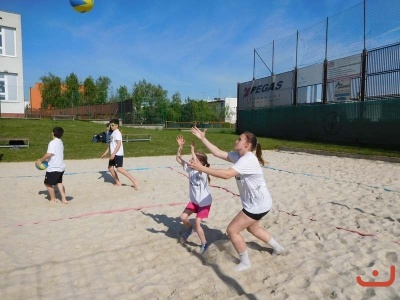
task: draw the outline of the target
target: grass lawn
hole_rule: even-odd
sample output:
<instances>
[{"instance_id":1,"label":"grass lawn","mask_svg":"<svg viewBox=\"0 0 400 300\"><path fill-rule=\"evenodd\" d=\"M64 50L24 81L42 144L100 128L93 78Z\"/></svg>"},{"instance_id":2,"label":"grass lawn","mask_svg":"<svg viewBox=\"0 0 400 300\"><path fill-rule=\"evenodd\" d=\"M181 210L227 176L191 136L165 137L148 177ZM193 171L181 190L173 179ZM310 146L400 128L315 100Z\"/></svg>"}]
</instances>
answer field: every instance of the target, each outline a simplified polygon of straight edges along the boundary
<instances>
[{"instance_id":1,"label":"grass lawn","mask_svg":"<svg viewBox=\"0 0 400 300\"><path fill-rule=\"evenodd\" d=\"M0 148L0 162L21 162L34 161L43 156L47 149L53 127L60 126L65 130L63 139L65 150L65 159L84 159L99 158L108 146L104 143L92 143L93 135L105 131L105 125L86 121L55 121L48 119L0 119L0 138L30 138L30 147L16 150L9 148ZM175 155L177 150L176 135L181 134L186 139L187 145L183 155L188 155L190 151L190 141L196 141L197 149L210 153L189 131L182 130L156 130L131 128L123 126L119 128L123 133L138 134L151 134L151 142L134 142L124 143L125 157L159 156L166 155ZM291 141L268 138L258 138L263 150L285 147L341 152L356 154L395 157L400 158L400 151L388 150L310 142ZM224 129L218 130L214 129L207 131L207 138L221 149L228 151L232 149L237 136L232 129Z\"/></svg>"}]
</instances>

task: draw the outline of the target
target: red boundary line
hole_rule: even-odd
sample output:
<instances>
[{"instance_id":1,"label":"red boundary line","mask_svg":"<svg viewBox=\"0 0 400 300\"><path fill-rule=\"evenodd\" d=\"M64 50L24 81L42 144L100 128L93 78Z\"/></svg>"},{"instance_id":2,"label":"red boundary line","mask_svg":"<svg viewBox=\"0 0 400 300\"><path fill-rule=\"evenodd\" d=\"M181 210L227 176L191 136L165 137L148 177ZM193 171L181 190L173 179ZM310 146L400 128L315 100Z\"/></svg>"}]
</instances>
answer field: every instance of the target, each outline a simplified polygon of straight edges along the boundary
<instances>
[{"instance_id":1,"label":"red boundary line","mask_svg":"<svg viewBox=\"0 0 400 300\"><path fill-rule=\"evenodd\" d=\"M164 204L152 205L137 207L119 209L102 211L98 212L86 213L81 215L65 218L59 219L55 219L44 221L35 221L33 222L14 224L18 227L22 227L28 224L39 224L49 222L61 221L71 219L77 219L90 216L106 214L110 214L118 212L136 211L140 211L147 208L151 208L168 206L172 206L183 205L187 202L175 202L177 203ZM363 237L373 237L380 238L374 234L365 233L355 230L347 229L343 227L339 226L335 226L335 229L341 230L357 234ZM240 195L233 192L226 188L215 185L210 185L211 187L216 188L222 189L231 194L239 197ZM278 212L282 212L295 217L299 216L299 215L281 210L278 210ZM172 167L168 167L170 170L175 171L184 176L188 177L186 174L179 171L174 170ZM397 241L392 242L400 245L400 240ZM315 219L311 218L308 220L315 221L319 221ZM7 225L2 227L8 227Z\"/></svg>"}]
</instances>

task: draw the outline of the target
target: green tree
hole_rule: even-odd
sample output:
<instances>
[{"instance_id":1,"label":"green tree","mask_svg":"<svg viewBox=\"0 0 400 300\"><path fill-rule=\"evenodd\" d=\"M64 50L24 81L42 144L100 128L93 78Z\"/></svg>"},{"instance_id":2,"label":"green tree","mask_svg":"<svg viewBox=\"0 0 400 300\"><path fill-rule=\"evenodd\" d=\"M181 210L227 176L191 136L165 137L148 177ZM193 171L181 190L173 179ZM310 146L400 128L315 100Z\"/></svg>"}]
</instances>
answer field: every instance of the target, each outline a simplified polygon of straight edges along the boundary
<instances>
[{"instance_id":1,"label":"green tree","mask_svg":"<svg viewBox=\"0 0 400 300\"><path fill-rule=\"evenodd\" d=\"M133 88L132 97L134 101L134 104L136 111L140 112L145 104L148 93L150 89L150 84L147 83L145 79L142 80L137 83L134 83Z\"/></svg>"},{"instance_id":2,"label":"green tree","mask_svg":"<svg viewBox=\"0 0 400 300\"><path fill-rule=\"evenodd\" d=\"M117 101L121 102L122 101L129 99L130 97L127 86L123 85L117 89L117 93L116 97Z\"/></svg>"},{"instance_id":3,"label":"green tree","mask_svg":"<svg viewBox=\"0 0 400 300\"><path fill-rule=\"evenodd\" d=\"M108 92L111 81L108 77L104 76L100 76L96 81L95 85L96 85L97 96L95 102L97 104L103 104L107 102L108 98Z\"/></svg>"},{"instance_id":4,"label":"green tree","mask_svg":"<svg viewBox=\"0 0 400 300\"><path fill-rule=\"evenodd\" d=\"M223 103L224 102L217 101L219 102L213 102L209 103L210 111L209 121L214 121L223 122L225 119L227 112L227 111Z\"/></svg>"},{"instance_id":5,"label":"green tree","mask_svg":"<svg viewBox=\"0 0 400 300\"><path fill-rule=\"evenodd\" d=\"M74 73L72 73L68 76L67 76L65 80L63 89L62 94L66 102L66 107L75 107L79 105L79 92L80 84L77 75Z\"/></svg>"},{"instance_id":6,"label":"green tree","mask_svg":"<svg viewBox=\"0 0 400 300\"><path fill-rule=\"evenodd\" d=\"M203 100L201 100L195 102L195 119L196 121L205 122L213 120L213 114L211 109L210 104Z\"/></svg>"},{"instance_id":7,"label":"green tree","mask_svg":"<svg viewBox=\"0 0 400 300\"><path fill-rule=\"evenodd\" d=\"M195 103L193 102L196 102L188 97L187 99L186 97L184 104L182 105L181 116L181 121L184 122L191 122L195 120L195 109L194 107Z\"/></svg>"},{"instance_id":8,"label":"green tree","mask_svg":"<svg viewBox=\"0 0 400 300\"><path fill-rule=\"evenodd\" d=\"M83 89L83 94L81 98L81 105L91 105L96 103L97 96L96 93L96 86L92 77L90 76L84 80L83 85L84 91Z\"/></svg>"},{"instance_id":9,"label":"green tree","mask_svg":"<svg viewBox=\"0 0 400 300\"><path fill-rule=\"evenodd\" d=\"M136 111L136 118L148 124L153 123L157 123L164 122L168 105L169 105L169 100L167 97L168 92L163 89L161 85L154 85L149 83L144 79L138 83L134 83L132 96L133 100L133 104Z\"/></svg>"},{"instance_id":10,"label":"green tree","mask_svg":"<svg viewBox=\"0 0 400 300\"><path fill-rule=\"evenodd\" d=\"M181 120L182 110L181 105L182 107L182 102L181 97L179 92L175 92L172 96L172 99L167 108L166 115L166 121L171 121L178 122Z\"/></svg>"},{"instance_id":11,"label":"green tree","mask_svg":"<svg viewBox=\"0 0 400 300\"><path fill-rule=\"evenodd\" d=\"M217 103L210 103L204 100L196 100L187 98L182 106L182 110L181 121L184 122L195 122L193 121L202 122L217 121L221 121L220 115L221 113Z\"/></svg>"},{"instance_id":12,"label":"green tree","mask_svg":"<svg viewBox=\"0 0 400 300\"><path fill-rule=\"evenodd\" d=\"M61 78L52 74L52 73L47 74L49 75L45 75L41 77L40 77L42 84L40 88L41 95L43 100L41 106L46 109L49 108L59 108L60 102L62 102L61 88L62 84Z\"/></svg>"}]
</instances>

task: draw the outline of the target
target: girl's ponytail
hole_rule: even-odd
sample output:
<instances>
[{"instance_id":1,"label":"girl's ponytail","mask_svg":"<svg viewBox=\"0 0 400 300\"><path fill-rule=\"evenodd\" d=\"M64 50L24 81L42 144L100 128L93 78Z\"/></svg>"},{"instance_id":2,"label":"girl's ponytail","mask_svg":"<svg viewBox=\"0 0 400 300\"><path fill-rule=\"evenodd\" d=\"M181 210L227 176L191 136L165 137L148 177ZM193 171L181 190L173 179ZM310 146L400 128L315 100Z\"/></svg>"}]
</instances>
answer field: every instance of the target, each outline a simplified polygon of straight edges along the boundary
<instances>
[{"instance_id":1,"label":"girl's ponytail","mask_svg":"<svg viewBox=\"0 0 400 300\"><path fill-rule=\"evenodd\" d=\"M210 167L210 164L208 163L208 159L206 154L200 151L199 150L196 154L197 159L205 166L208 167ZM207 174L208 183L210 183L210 176Z\"/></svg>"},{"instance_id":2,"label":"girl's ponytail","mask_svg":"<svg viewBox=\"0 0 400 300\"><path fill-rule=\"evenodd\" d=\"M246 137L248 142L252 145L251 151L257 150L256 151L256 156L260 164L263 166L266 164L262 156L262 151L260 143L258 143L257 138L255 135L250 132L246 131L244 133Z\"/></svg>"}]
</instances>

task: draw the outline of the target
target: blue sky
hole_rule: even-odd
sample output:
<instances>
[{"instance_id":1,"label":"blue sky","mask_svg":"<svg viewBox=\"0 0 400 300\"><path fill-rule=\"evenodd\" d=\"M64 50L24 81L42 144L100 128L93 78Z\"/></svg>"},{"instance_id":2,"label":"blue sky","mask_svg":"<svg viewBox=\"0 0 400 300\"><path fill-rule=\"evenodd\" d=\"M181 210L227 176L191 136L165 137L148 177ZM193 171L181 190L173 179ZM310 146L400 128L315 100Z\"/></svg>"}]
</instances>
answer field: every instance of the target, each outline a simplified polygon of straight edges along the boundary
<instances>
[{"instance_id":1,"label":"blue sky","mask_svg":"<svg viewBox=\"0 0 400 300\"><path fill-rule=\"evenodd\" d=\"M29 87L40 81L40 77L51 73L64 79L73 71L82 82L86 77L91 76L96 79L100 76L107 76L111 79L112 93L121 85L127 86L130 93L134 83L144 79L153 84L160 85L167 91L170 98L175 91L181 94L182 99L212 99L216 97L236 97L236 83L251 80L253 73L253 50L276 40L293 34L298 30L302 30L322 21L361 2L361 0L248 0L244 1L228 0L190 0L180 1L150 0L146 1L126 0L95 0L94 8L88 13L81 14L74 11L68 0L0 0L0 10L20 14L22 22L25 99L29 99Z\"/></svg>"}]
</instances>

